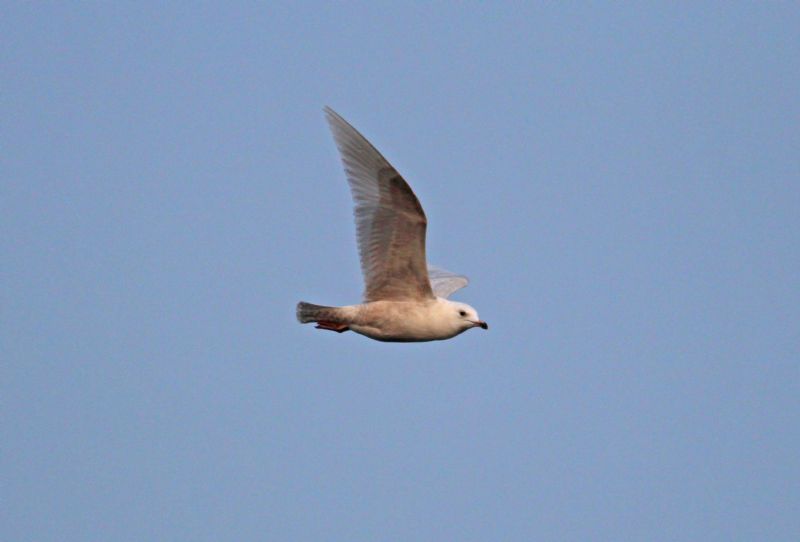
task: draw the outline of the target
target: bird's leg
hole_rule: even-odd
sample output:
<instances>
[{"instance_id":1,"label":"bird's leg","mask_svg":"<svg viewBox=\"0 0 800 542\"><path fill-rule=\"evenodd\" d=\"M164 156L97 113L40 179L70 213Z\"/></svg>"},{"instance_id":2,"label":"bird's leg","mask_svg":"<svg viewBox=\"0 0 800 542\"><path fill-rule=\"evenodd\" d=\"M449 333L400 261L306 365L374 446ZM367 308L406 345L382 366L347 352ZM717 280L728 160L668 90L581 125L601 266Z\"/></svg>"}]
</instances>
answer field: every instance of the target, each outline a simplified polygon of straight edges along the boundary
<instances>
[{"instance_id":1,"label":"bird's leg","mask_svg":"<svg viewBox=\"0 0 800 542\"><path fill-rule=\"evenodd\" d=\"M318 321L315 329L319 329L335 331L339 333L342 333L349 330L348 325L340 323L329 321Z\"/></svg>"}]
</instances>

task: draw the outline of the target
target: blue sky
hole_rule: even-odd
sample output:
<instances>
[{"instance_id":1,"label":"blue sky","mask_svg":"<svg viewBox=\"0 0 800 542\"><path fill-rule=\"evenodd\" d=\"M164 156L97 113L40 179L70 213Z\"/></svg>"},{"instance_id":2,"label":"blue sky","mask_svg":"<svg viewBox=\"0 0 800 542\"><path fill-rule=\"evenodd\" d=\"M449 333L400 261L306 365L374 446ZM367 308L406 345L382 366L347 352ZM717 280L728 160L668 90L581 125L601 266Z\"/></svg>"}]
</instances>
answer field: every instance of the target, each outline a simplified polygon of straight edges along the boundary
<instances>
[{"instance_id":1,"label":"blue sky","mask_svg":"<svg viewBox=\"0 0 800 542\"><path fill-rule=\"evenodd\" d=\"M6 540L720 540L800 540L800 147L800 10L795 3L712 2L675 6L647 3L405 5L304 3L285 7L250 4L43 4L6 4L0 26L2 68L0 198L3 506L0 537ZM475 306L490 326L441 343L386 345L355 335L320 332L294 321L294 303L354 304L362 291L348 187L320 109L330 104L369 138L411 183L429 215L428 259L473 281L453 297Z\"/></svg>"}]
</instances>

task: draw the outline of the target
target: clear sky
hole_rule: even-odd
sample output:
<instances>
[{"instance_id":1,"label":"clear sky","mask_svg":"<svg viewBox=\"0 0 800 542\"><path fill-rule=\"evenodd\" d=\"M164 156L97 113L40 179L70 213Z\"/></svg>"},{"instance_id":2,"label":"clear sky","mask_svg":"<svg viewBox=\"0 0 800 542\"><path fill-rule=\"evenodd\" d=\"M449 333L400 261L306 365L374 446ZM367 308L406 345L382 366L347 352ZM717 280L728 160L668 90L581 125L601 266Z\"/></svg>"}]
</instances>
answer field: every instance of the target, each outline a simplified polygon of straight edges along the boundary
<instances>
[{"instance_id":1,"label":"clear sky","mask_svg":"<svg viewBox=\"0 0 800 542\"><path fill-rule=\"evenodd\" d=\"M0 18L0 141L2 488L0 539L11 541L425 540L800 541L800 8L795 2L614 3L426 4L386 7L379 3L213 4L7 2ZM429 215L429 261L472 278L453 298L473 304L490 326L443 343L382 344L357 335L318 331L295 322L294 303L351 304L362 292L348 187L321 109L327 103L362 131L408 179Z\"/></svg>"}]
</instances>

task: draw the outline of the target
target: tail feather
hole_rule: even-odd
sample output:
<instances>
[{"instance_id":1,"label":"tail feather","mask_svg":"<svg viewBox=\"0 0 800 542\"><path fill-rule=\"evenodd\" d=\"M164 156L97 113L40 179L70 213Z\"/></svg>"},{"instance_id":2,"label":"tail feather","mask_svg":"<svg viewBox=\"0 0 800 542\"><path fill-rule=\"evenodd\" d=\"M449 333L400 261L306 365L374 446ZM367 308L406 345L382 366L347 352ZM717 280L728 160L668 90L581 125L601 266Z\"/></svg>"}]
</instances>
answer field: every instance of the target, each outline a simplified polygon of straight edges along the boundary
<instances>
[{"instance_id":1,"label":"tail feather","mask_svg":"<svg viewBox=\"0 0 800 542\"><path fill-rule=\"evenodd\" d=\"M317 305L301 301L297 304L296 311L297 320L301 323L306 323L323 321L332 322L338 322L340 319L337 314L338 310L336 307L324 306Z\"/></svg>"}]
</instances>

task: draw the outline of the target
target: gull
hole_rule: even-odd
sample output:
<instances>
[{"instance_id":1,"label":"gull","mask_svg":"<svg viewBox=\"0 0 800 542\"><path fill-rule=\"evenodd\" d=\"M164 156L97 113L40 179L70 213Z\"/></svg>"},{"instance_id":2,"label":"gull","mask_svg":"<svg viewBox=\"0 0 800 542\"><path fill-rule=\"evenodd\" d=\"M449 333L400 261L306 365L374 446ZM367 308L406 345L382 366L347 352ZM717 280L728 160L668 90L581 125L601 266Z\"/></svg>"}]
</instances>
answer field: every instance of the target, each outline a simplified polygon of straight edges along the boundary
<instances>
[{"instance_id":1,"label":"gull","mask_svg":"<svg viewBox=\"0 0 800 542\"><path fill-rule=\"evenodd\" d=\"M365 283L364 302L360 304L336 307L299 302L296 309L297 320L302 323L316 322L316 328L341 333L350 330L375 340L389 342L419 342L448 339L476 326L488 330L486 322L480 320L475 309L466 304L447 300L452 293L468 284L468 278L427 264L425 245L427 220L422 207L409 185L396 170L365 137L333 110L325 106L324 111L340 153L355 206L354 211L361 268Z\"/></svg>"}]
</instances>

